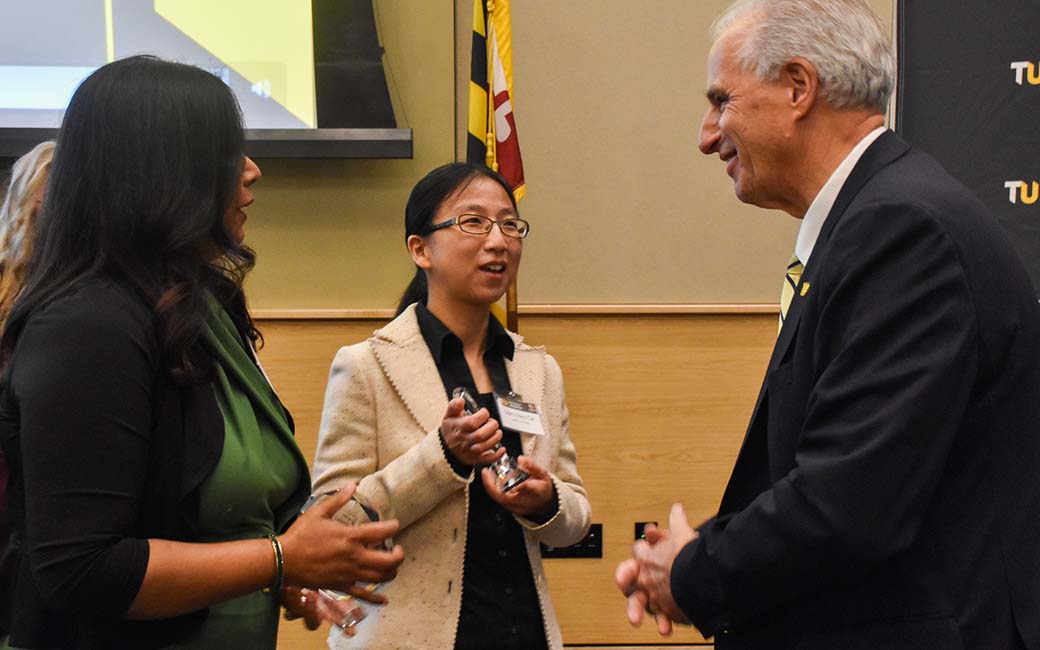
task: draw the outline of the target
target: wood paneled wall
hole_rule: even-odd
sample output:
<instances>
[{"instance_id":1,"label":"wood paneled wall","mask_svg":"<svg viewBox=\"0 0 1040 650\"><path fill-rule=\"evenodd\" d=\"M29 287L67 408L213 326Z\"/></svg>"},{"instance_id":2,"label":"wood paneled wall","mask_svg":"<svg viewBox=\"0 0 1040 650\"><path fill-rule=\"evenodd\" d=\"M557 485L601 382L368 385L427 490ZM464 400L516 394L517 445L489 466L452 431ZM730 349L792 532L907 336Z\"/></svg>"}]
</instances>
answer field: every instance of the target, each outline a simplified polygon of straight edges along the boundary
<instances>
[{"instance_id":1,"label":"wood paneled wall","mask_svg":"<svg viewBox=\"0 0 1040 650\"><path fill-rule=\"evenodd\" d=\"M546 346L563 368L571 419L571 434L578 450L579 468L590 494L594 521L604 524L604 559L561 559L545 561L553 598L567 644L659 644L663 641L649 625L633 630L624 618L624 602L613 584L613 568L630 553L635 521L665 521L672 502L683 501L694 524L714 514L746 426L776 333L776 315L735 315L575 316L522 316L519 327L529 343ZM260 323L267 343L260 356L281 397L294 414L299 442L307 458L313 458L328 367L337 348L363 339L382 323L375 321L267 321ZM280 648L324 648L325 632L307 634L297 622L282 624ZM705 641L693 630L685 630L666 641L701 645Z\"/></svg>"}]
</instances>

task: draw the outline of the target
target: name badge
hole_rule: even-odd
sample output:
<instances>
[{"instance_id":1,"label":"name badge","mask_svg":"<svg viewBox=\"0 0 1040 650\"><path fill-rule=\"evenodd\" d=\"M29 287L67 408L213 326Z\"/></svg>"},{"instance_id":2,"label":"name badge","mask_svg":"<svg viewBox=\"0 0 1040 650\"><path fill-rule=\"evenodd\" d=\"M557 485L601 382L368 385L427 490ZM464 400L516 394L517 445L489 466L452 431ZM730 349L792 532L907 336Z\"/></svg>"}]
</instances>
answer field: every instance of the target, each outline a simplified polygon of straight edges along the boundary
<instances>
[{"instance_id":1,"label":"name badge","mask_svg":"<svg viewBox=\"0 0 1040 650\"><path fill-rule=\"evenodd\" d=\"M542 436L546 435L541 412L537 405L521 401L518 396L509 396L493 393L498 413L498 418L502 427L529 434Z\"/></svg>"}]
</instances>

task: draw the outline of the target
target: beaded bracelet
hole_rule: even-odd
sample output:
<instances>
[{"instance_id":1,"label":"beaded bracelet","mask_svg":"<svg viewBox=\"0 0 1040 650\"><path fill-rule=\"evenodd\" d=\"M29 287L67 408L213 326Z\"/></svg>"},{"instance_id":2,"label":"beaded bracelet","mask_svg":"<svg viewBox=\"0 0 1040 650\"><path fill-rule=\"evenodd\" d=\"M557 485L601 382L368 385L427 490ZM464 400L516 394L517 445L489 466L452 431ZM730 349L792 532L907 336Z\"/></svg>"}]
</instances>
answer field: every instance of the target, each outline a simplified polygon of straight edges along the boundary
<instances>
[{"instance_id":1,"label":"beaded bracelet","mask_svg":"<svg viewBox=\"0 0 1040 650\"><path fill-rule=\"evenodd\" d=\"M276 596L280 594L284 583L284 559L281 545L277 537L274 533L269 533L268 538L271 543L275 557L275 576L272 584L264 589L264 593L274 593Z\"/></svg>"}]
</instances>

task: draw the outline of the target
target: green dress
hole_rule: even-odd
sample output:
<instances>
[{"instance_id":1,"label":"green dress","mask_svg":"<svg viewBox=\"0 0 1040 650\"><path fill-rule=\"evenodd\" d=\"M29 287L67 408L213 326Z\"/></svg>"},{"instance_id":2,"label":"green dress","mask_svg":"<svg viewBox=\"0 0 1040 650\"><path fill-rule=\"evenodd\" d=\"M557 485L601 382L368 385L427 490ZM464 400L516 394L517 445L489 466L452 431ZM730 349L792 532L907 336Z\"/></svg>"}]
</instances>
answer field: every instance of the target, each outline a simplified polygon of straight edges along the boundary
<instances>
[{"instance_id":1,"label":"green dress","mask_svg":"<svg viewBox=\"0 0 1040 650\"><path fill-rule=\"evenodd\" d=\"M216 361L215 393L225 424L225 440L222 455L216 468L200 487L199 529L201 542L219 542L267 537L268 533L282 530L297 513L309 494L310 480L307 464L295 441L286 414L267 379L255 363L227 313L213 299L203 342ZM169 648L226 648L275 649L281 602L276 595L257 591L250 594L211 606L208 618L192 635ZM273 549L270 562L274 563Z\"/></svg>"}]
</instances>

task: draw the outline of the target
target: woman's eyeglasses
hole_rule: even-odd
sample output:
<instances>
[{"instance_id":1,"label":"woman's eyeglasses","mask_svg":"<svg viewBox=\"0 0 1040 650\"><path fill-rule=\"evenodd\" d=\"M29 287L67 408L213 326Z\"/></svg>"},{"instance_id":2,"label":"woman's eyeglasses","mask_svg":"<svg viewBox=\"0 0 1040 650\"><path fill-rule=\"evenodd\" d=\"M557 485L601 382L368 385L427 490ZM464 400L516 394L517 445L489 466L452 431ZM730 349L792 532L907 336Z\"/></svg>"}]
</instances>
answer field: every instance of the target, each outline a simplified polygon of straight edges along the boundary
<instances>
[{"instance_id":1,"label":"woman's eyeglasses","mask_svg":"<svg viewBox=\"0 0 1040 650\"><path fill-rule=\"evenodd\" d=\"M422 234L429 234L437 230L456 225L462 231L470 234L485 235L491 232L492 228L497 225L504 236L519 239L526 238L530 231L530 225L527 221L517 218L510 218L497 221L481 215L471 214L464 214L440 223L430 225Z\"/></svg>"}]
</instances>

